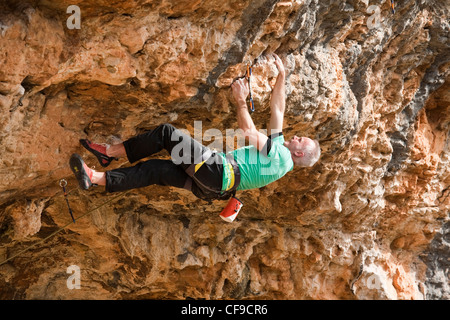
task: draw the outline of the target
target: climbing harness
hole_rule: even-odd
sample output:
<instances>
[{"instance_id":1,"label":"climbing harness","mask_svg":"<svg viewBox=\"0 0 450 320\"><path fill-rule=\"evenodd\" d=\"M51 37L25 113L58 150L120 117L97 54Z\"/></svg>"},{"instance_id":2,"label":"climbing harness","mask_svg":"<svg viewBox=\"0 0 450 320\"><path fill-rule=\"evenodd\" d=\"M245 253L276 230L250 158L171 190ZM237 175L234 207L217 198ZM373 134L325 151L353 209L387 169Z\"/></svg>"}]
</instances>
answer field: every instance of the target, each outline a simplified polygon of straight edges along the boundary
<instances>
[{"instance_id":1,"label":"climbing harness","mask_svg":"<svg viewBox=\"0 0 450 320\"><path fill-rule=\"evenodd\" d=\"M202 156L203 161L197 164L195 163L191 164L185 171L202 191L203 194L199 197L206 201L219 200L225 200L229 199L227 206L222 211L220 215L221 218L228 222L232 222L236 217L239 211L242 206L242 202L235 197L237 189L240 183L241 176L239 167L232 154L226 154L226 158L227 162L224 166L223 170L227 170L230 177L230 182L225 191L218 191L209 186L205 181L201 181L196 175L197 172L202 166L212 155L212 151L207 151ZM240 205L238 208L236 204L237 201Z\"/></svg>"},{"instance_id":2,"label":"climbing harness","mask_svg":"<svg viewBox=\"0 0 450 320\"><path fill-rule=\"evenodd\" d=\"M394 0L391 0L391 10L394 15L395 13L395 5Z\"/></svg>"},{"instance_id":3,"label":"climbing harness","mask_svg":"<svg viewBox=\"0 0 450 320\"><path fill-rule=\"evenodd\" d=\"M59 184L62 188L64 193L64 196L68 209L73 222L74 224L75 222L75 221L72 210L69 203L67 191L66 192L67 181L65 179L61 179L59 183Z\"/></svg>"},{"instance_id":4,"label":"climbing harness","mask_svg":"<svg viewBox=\"0 0 450 320\"><path fill-rule=\"evenodd\" d=\"M210 199L227 199L236 192L237 187L239 186L240 180L240 172L239 167L237 163L232 154L226 154L226 158L227 162L224 166L224 170L228 171L230 178L230 182L225 191L220 193L216 190L212 188L206 183L204 181L200 181L195 175L205 162L207 162L213 154L211 151L206 151L202 156L203 161L197 164L195 163L191 164L185 171L196 183L204 192L209 194L212 198Z\"/></svg>"},{"instance_id":5,"label":"climbing harness","mask_svg":"<svg viewBox=\"0 0 450 320\"><path fill-rule=\"evenodd\" d=\"M246 78L248 82L249 88L249 99L250 111L251 113L255 111L255 109L252 97L251 82L252 70L252 66L249 64L247 64L247 67Z\"/></svg>"}]
</instances>

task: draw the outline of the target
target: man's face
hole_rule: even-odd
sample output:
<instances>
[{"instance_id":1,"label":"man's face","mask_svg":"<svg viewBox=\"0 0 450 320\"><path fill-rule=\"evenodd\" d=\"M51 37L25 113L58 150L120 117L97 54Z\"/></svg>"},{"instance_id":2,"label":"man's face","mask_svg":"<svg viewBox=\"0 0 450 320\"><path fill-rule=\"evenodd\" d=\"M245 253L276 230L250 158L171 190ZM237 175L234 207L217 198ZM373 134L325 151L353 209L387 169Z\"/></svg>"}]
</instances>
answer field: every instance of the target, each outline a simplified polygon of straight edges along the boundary
<instances>
[{"instance_id":1,"label":"man's face","mask_svg":"<svg viewBox=\"0 0 450 320\"><path fill-rule=\"evenodd\" d=\"M284 142L284 145L292 152L307 150L309 148L313 149L315 146L314 142L311 138L303 137L293 136L293 138L289 140Z\"/></svg>"}]
</instances>

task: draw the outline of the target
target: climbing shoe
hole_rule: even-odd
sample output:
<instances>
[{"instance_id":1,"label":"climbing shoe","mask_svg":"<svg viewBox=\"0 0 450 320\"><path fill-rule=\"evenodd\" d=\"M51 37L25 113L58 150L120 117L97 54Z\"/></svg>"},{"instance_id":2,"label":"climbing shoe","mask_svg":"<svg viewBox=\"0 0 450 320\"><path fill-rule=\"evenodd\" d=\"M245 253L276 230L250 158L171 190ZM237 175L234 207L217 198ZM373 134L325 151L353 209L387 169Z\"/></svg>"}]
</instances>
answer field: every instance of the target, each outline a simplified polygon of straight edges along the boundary
<instances>
[{"instance_id":1,"label":"climbing shoe","mask_svg":"<svg viewBox=\"0 0 450 320\"><path fill-rule=\"evenodd\" d=\"M102 167L107 167L113 160L117 160L117 158L107 156L106 152L107 148L107 145L103 144L99 144L93 143L86 139L81 139L79 140L83 147L85 147L85 148L96 156Z\"/></svg>"},{"instance_id":2,"label":"climbing shoe","mask_svg":"<svg viewBox=\"0 0 450 320\"><path fill-rule=\"evenodd\" d=\"M90 187L94 185L92 182L93 171L85 164L81 157L77 154L73 154L70 159L69 165L70 164L71 169L75 175L81 188L86 190L90 188Z\"/></svg>"}]
</instances>

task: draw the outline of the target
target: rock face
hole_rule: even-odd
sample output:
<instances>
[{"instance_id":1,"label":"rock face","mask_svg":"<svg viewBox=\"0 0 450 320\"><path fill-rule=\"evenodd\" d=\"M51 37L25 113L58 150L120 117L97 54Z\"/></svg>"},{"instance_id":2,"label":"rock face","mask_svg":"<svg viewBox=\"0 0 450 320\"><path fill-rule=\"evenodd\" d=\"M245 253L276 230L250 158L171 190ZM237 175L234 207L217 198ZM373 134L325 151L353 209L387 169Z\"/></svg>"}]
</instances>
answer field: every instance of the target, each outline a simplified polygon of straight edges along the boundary
<instances>
[{"instance_id":1,"label":"rock face","mask_svg":"<svg viewBox=\"0 0 450 320\"><path fill-rule=\"evenodd\" d=\"M449 299L450 124L450 90L449 9L447 1L397 0L395 13L391 12L390 1L249 0L193 1L22 0L1 2L0 7L0 257L0 299L178 299L191 298L226 299ZM323 157L314 167L295 169L280 180L263 188L237 194L245 204L236 221L228 225L217 216L226 203L220 200L210 204L181 189L153 186L118 194L106 194L101 187L88 191L79 190L67 164L73 152L81 153L90 166L98 162L77 143L81 137L100 142L123 140L167 121L194 134L195 121L201 121L200 138L208 145L208 129L237 129L235 110L229 88L234 78L244 74L247 63L254 63L252 88L256 111L252 116L257 127L266 128L270 113L269 98L277 73L270 56L274 51L282 58L287 70L287 97L284 136L299 134L320 140ZM79 266L80 289L68 289L68 266ZM72 223L59 181L67 179L68 199L77 222ZM67 12L70 5L78 5L80 29L76 29L77 10ZM131 165L125 160L113 163L113 168ZM225 137L213 146L224 148Z\"/></svg>"}]
</instances>

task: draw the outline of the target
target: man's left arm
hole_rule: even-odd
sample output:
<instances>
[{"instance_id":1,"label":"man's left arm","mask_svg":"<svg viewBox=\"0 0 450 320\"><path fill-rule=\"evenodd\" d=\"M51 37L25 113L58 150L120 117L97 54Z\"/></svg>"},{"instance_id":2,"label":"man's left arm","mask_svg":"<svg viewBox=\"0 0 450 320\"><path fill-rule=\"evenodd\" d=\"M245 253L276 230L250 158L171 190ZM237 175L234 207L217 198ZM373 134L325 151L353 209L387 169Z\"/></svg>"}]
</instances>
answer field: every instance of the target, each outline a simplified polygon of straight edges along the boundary
<instances>
[{"instance_id":1,"label":"man's left arm","mask_svg":"<svg viewBox=\"0 0 450 320\"><path fill-rule=\"evenodd\" d=\"M266 135L258 131L248 111L246 100L249 93L248 83L246 79L239 79L232 84L232 92L236 102L237 106L237 119L239 128L243 131L244 135L249 141L249 143L253 145L260 151L262 151L268 139Z\"/></svg>"}]
</instances>

